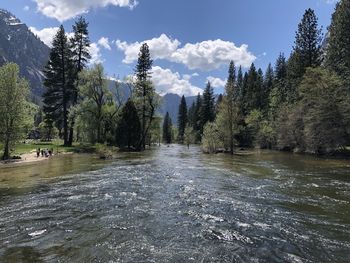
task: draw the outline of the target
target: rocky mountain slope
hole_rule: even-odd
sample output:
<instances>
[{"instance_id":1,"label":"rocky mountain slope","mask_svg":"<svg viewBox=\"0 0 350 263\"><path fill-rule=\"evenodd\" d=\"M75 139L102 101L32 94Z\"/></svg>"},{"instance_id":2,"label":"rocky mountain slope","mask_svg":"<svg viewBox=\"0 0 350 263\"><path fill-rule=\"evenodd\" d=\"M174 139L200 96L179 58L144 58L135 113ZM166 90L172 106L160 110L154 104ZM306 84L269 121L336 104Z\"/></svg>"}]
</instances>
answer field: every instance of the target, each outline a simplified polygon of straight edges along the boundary
<instances>
[{"instance_id":1,"label":"rocky mountain slope","mask_svg":"<svg viewBox=\"0 0 350 263\"><path fill-rule=\"evenodd\" d=\"M37 37L28 29L28 27L12 14L6 10L0 9L0 66L8 62L14 62L18 64L20 68L20 75L28 80L34 95L39 96L43 93L42 77L43 77L42 71L47 61L49 55L50 49Z\"/></svg>"}]
</instances>

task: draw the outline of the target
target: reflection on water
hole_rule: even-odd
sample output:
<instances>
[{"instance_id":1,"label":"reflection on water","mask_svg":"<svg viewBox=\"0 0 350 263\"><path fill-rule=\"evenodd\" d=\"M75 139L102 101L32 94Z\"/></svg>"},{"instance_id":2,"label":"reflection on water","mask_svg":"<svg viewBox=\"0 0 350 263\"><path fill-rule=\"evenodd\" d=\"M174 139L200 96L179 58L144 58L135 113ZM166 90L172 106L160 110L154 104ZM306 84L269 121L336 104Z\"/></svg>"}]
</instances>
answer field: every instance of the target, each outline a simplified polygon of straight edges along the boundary
<instances>
[{"instance_id":1,"label":"reflection on water","mask_svg":"<svg viewBox=\"0 0 350 263\"><path fill-rule=\"evenodd\" d=\"M111 163L102 162L89 155L77 155L65 156L45 162L0 169L0 262L305 262L350 262L350 162L345 160L319 159L308 156L264 151L242 156L216 155L202 155L198 149L175 146L163 147L143 153L124 153Z\"/></svg>"}]
</instances>

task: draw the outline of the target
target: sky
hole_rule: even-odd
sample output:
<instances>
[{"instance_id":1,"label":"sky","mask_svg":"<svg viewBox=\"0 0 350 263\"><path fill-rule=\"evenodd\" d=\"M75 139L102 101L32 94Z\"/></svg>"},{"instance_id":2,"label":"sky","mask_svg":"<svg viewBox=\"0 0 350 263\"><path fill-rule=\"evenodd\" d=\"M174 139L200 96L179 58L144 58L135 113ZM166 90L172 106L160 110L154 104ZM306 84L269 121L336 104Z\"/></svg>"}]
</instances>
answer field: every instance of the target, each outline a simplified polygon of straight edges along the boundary
<instances>
[{"instance_id":1,"label":"sky","mask_svg":"<svg viewBox=\"0 0 350 263\"><path fill-rule=\"evenodd\" d=\"M291 53L298 24L307 8L314 9L324 33L330 23L336 0L173 0L21 0L7 1L1 0L0 7L10 11L23 22L49 46L58 28L62 23L67 33L71 32L75 19L81 15L89 22L89 34L91 42L90 51L92 55L91 66L95 63L102 63L108 76L112 78L123 79L134 72L139 49L142 43L147 42L153 59L152 79L159 94L172 93L188 96L195 95L204 89L207 81L210 81L216 93L223 92L230 60L245 70L253 63L264 71L269 63L273 64L281 51L287 56Z\"/></svg>"}]
</instances>

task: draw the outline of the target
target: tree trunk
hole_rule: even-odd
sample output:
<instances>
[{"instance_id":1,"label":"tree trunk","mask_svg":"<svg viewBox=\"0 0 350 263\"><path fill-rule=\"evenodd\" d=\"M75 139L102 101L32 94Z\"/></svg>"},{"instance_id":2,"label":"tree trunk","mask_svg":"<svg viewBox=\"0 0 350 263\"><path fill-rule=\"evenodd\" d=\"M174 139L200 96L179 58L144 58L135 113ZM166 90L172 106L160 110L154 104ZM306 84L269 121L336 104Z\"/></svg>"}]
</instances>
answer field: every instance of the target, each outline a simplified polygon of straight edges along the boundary
<instances>
[{"instance_id":1,"label":"tree trunk","mask_svg":"<svg viewBox=\"0 0 350 263\"><path fill-rule=\"evenodd\" d=\"M5 141L4 148L3 160L8 160L10 158L9 143L9 138L7 137Z\"/></svg>"}]
</instances>

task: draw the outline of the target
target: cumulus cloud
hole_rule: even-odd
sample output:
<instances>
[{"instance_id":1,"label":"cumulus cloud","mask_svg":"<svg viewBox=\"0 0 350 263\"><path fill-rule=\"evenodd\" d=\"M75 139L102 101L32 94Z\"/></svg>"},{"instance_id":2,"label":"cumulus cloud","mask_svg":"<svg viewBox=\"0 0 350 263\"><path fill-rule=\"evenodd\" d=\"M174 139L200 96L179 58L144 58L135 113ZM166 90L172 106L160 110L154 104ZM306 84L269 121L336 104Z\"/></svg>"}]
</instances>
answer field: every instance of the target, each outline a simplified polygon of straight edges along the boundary
<instances>
[{"instance_id":1,"label":"cumulus cloud","mask_svg":"<svg viewBox=\"0 0 350 263\"><path fill-rule=\"evenodd\" d=\"M164 69L158 66L154 66L152 69L153 74L152 75L152 80L156 88L156 90L160 95L164 95L168 93L172 93L177 94L181 96L183 95L188 96L194 96L198 94L198 93L202 93L203 90L193 85L186 79L181 77L181 75L177 72L173 72L169 69Z\"/></svg>"},{"instance_id":2,"label":"cumulus cloud","mask_svg":"<svg viewBox=\"0 0 350 263\"><path fill-rule=\"evenodd\" d=\"M151 39L150 40L146 40L142 42L137 42L131 43L123 42L120 40L116 40L116 46L124 52L125 57L123 60L124 63L131 63L137 60L141 45L144 43L147 43L149 47L151 55L153 60L160 59L166 59L170 57L177 49L181 43L176 39L170 39L166 34L161 34L160 37Z\"/></svg>"},{"instance_id":3,"label":"cumulus cloud","mask_svg":"<svg viewBox=\"0 0 350 263\"><path fill-rule=\"evenodd\" d=\"M104 59L102 59L101 51L99 45L96 43L91 43L89 49L89 53L90 51L91 58L89 62L89 64L94 64L103 63L104 61Z\"/></svg>"},{"instance_id":4,"label":"cumulus cloud","mask_svg":"<svg viewBox=\"0 0 350 263\"><path fill-rule=\"evenodd\" d=\"M165 59L169 61L184 64L191 70L198 69L204 71L208 71L220 68L223 65L227 65L232 60L237 64L247 68L256 58L252 53L248 51L248 46L244 44L238 47L233 42L225 41L219 39L215 40L209 40L197 43L187 43L184 47L179 47L181 43L176 39L170 39L167 35L163 34L160 37L140 42L129 43L118 40L116 42L117 47L124 52L125 57L123 61L125 63L131 63L137 60L138 55L141 44L146 42L150 47L150 51L153 59Z\"/></svg>"},{"instance_id":5,"label":"cumulus cloud","mask_svg":"<svg viewBox=\"0 0 350 263\"><path fill-rule=\"evenodd\" d=\"M34 27L29 27L30 31L31 31L43 41L47 46L52 47L52 41L59 28L57 27L52 27L44 28L40 30Z\"/></svg>"},{"instance_id":6,"label":"cumulus cloud","mask_svg":"<svg viewBox=\"0 0 350 263\"><path fill-rule=\"evenodd\" d=\"M120 7L128 7L132 9L139 3L135 0L34 0L37 5L37 10L46 16L52 18L54 18L61 22L73 18L78 15L89 12L90 9L95 8L105 7L110 5Z\"/></svg>"},{"instance_id":7,"label":"cumulus cloud","mask_svg":"<svg viewBox=\"0 0 350 263\"><path fill-rule=\"evenodd\" d=\"M191 70L196 69L200 69L204 71L208 71L216 69L223 65L227 65L232 59L237 65L241 65L243 67L249 67L250 65L256 58L252 53L248 51L248 45L242 45L239 47L235 46L235 44L231 42L218 39L219 40L209 40L198 43L193 44L189 43L184 46L176 51L171 57L172 61L184 64Z\"/></svg>"},{"instance_id":8,"label":"cumulus cloud","mask_svg":"<svg viewBox=\"0 0 350 263\"><path fill-rule=\"evenodd\" d=\"M105 37L101 37L98 41L98 44L106 49L111 50L111 47L109 43L109 39Z\"/></svg>"},{"instance_id":9,"label":"cumulus cloud","mask_svg":"<svg viewBox=\"0 0 350 263\"><path fill-rule=\"evenodd\" d=\"M59 27L51 27L40 29L40 30L34 27L29 27L30 31L40 38L47 46L52 47L52 41L54 37L59 29ZM69 38L73 37L74 34L72 33L66 33L67 38L69 39Z\"/></svg>"},{"instance_id":10,"label":"cumulus cloud","mask_svg":"<svg viewBox=\"0 0 350 263\"><path fill-rule=\"evenodd\" d=\"M212 87L217 88L225 87L226 83L226 80L222 80L222 79L210 76L208 78L207 76L207 81L209 81L211 83Z\"/></svg>"}]
</instances>

